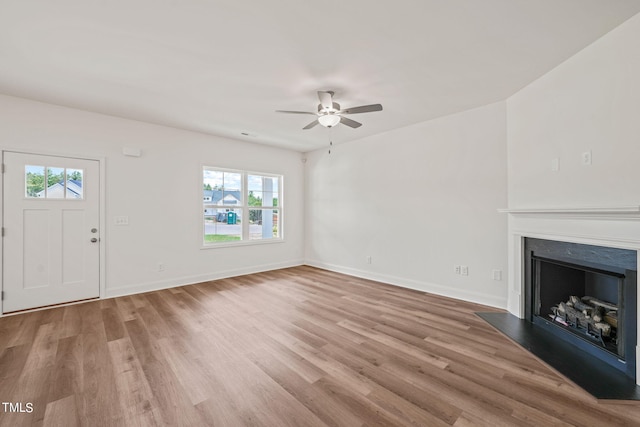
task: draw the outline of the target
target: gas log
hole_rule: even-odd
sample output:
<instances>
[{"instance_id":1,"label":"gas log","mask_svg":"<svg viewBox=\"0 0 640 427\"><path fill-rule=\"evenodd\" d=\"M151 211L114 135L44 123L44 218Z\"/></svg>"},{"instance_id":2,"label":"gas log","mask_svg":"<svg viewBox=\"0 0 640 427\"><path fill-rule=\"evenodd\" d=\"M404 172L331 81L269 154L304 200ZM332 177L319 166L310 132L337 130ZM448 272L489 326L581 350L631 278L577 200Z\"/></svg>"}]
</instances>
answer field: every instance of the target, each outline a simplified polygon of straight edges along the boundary
<instances>
[{"instance_id":1,"label":"gas log","mask_svg":"<svg viewBox=\"0 0 640 427\"><path fill-rule=\"evenodd\" d=\"M618 309L615 305L603 302L591 297L586 297L581 299L575 296L570 296L569 301L560 303L555 307L551 307L555 317L563 320L567 320L577 326L590 330L598 331L602 337L610 337L612 332L612 327L617 327L617 321L612 321L615 316L610 315L618 312L611 310L612 308ZM585 298L589 298L589 303L585 302ZM605 315L605 308L610 310ZM598 303L591 302L595 300Z\"/></svg>"},{"instance_id":2,"label":"gas log","mask_svg":"<svg viewBox=\"0 0 640 427\"><path fill-rule=\"evenodd\" d=\"M594 306L587 304L583 303L579 297L575 296L570 296L569 300L566 304L571 307L572 307L578 311L580 311L585 314L585 315L590 316L594 310Z\"/></svg>"},{"instance_id":3,"label":"gas log","mask_svg":"<svg viewBox=\"0 0 640 427\"><path fill-rule=\"evenodd\" d=\"M604 308L605 310L610 311L616 311L618 310L618 306L610 303L605 302L590 296L585 296L581 298L582 302L585 302L593 306L599 306Z\"/></svg>"},{"instance_id":4,"label":"gas log","mask_svg":"<svg viewBox=\"0 0 640 427\"><path fill-rule=\"evenodd\" d=\"M618 327L618 318L617 311L608 311L604 316L604 321L616 328Z\"/></svg>"}]
</instances>

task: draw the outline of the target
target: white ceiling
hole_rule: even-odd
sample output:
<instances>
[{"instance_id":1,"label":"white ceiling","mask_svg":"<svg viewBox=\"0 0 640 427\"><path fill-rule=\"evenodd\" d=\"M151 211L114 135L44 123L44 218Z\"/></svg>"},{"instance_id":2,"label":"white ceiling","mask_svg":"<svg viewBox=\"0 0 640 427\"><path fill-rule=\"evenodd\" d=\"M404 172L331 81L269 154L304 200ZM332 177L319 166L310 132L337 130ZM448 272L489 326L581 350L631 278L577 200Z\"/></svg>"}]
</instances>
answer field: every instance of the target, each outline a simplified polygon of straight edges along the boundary
<instances>
[{"instance_id":1,"label":"white ceiling","mask_svg":"<svg viewBox=\"0 0 640 427\"><path fill-rule=\"evenodd\" d=\"M0 93L8 94L117 116L304 151L328 145L330 134L334 143L345 142L501 100L510 95L640 11L640 0L381 0L377 2L361 0L244 0L235 1L191 0L156 1L148 0L0 0ZM350 116L364 124L356 130L340 125L332 130L318 126L310 130L301 130L313 116L276 114L275 109L313 111L318 104L316 90L335 90L334 100L345 107L382 103L384 111Z\"/></svg>"}]
</instances>

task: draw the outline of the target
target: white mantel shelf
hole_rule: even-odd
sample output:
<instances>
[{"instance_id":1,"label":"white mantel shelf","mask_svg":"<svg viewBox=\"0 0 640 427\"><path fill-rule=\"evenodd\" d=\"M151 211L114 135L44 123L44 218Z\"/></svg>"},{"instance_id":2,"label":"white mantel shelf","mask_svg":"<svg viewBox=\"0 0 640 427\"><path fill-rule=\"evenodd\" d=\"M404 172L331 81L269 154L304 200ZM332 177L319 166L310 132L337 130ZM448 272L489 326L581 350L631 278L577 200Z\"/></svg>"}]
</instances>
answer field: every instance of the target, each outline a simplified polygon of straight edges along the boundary
<instances>
[{"instance_id":1,"label":"white mantel shelf","mask_svg":"<svg viewBox=\"0 0 640 427\"><path fill-rule=\"evenodd\" d=\"M629 206L594 207L564 207L542 208L508 208L498 209L498 213L506 213L516 215L563 215L574 216L597 217L617 217L636 218L640 219L640 205L633 205Z\"/></svg>"}]
</instances>

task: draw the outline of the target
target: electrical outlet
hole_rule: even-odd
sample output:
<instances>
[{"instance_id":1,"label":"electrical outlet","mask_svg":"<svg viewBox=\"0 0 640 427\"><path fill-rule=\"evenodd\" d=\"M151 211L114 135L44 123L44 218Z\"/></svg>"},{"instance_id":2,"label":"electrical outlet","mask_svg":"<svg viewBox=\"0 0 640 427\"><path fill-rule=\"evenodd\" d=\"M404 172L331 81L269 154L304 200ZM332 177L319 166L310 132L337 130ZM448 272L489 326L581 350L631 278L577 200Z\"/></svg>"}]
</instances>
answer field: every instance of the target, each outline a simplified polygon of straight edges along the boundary
<instances>
[{"instance_id":1,"label":"electrical outlet","mask_svg":"<svg viewBox=\"0 0 640 427\"><path fill-rule=\"evenodd\" d=\"M468 266L461 266L461 275L468 276L469 274L469 270Z\"/></svg>"},{"instance_id":2,"label":"electrical outlet","mask_svg":"<svg viewBox=\"0 0 640 427\"><path fill-rule=\"evenodd\" d=\"M591 150L581 153L583 154L581 155L582 161L582 165L587 166L588 166L592 164L592 154Z\"/></svg>"},{"instance_id":3,"label":"electrical outlet","mask_svg":"<svg viewBox=\"0 0 640 427\"><path fill-rule=\"evenodd\" d=\"M371 256L367 256L366 259L366 263L368 264L372 264L372 258Z\"/></svg>"},{"instance_id":4,"label":"electrical outlet","mask_svg":"<svg viewBox=\"0 0 640 427\"><path fill-rule=\"evenodd\" d=\"M461 266L459 265L454 265L454 273L457 274L461 274Z\"/></svg>"},{"instance_id":5,"label":"electrical outlet","mask_svg":"<svg viewBox=\"0 0 640 427\"><path fill-rule=\"evenodd\" d=\"M560 164L560 159L558 158L552 158L551 163L551 171L556 172L560 171L559 170Z\"/></svg>"},{"instance_id":6,"label":"electrical outlet","mask_svg":"<svg viewBox=\"0 0 640 427\"><path fill-rule=\"evenodd\" d=\"M157 265L157 270L158 272L162 272L165 271L165 264L161 262L160 261Z\"/></svg>"},{"instance_id":7,"label":"electrical outlet","mask_svg":"<svg viewBox=\"0 0 640 427\"><path fill-rule=\"evenodd\" d=\"M493 271L492 269L492 274L493 280L497 281L501 281L502 279L502 270L500 270L494 269Z\"/></svg>"}]
</instances>

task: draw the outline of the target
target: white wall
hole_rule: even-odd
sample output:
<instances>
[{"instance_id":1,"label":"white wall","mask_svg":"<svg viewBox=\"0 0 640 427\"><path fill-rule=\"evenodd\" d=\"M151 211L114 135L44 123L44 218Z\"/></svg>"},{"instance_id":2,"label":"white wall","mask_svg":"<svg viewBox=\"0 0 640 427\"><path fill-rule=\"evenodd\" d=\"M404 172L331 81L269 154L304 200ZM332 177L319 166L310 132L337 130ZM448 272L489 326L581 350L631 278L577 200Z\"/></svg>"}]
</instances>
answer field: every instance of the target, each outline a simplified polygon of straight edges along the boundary
<instances>
[{"instance_id":1,"label":"white wall","mask_svg":"<svg viewBox=\"0 0 640 427\"><path fill-rule=\"evenodd\" d=\"M303 166L300 153L102 115L0 95L0 148L34 151L50 154L105 158L106 176L106 230L102 234L106 247L106 295L110 296L142 291L293 265L302 264L303 242ZM202 164L284 175L285 243L201 250ZM125 157L122 153L123 146L142 149L142 157ZM114 216L129 216L130 226L114 226ZM158 261L167 265L164 272L157 272Z\"/></svg>"},{"instance_id":2,"label":"white wall","mask_svg":"<svg viewBox=\"0 0 640 427\"><path fill-rule=\"evenodd\" d=\"M640 168L637 163L640 158L640 15L636 15L507 100L509 208L580 208L597 207L612 208L640 204ZM508 307L513 314L522 315L521 237L530 235L545 238L632 249L638 249L638 221L620 215L616 218L591 216L540 215L511 215L510 221L509 279L512 284ZM592 151L592 166L581 165L581 154L587 151ZM551 170L551 160L559 157L560 167L556 173Z\"/></svg>"},{"instance_id":3,"label":"white wall","mask_svg":"<svg viewBox=\"0 0 640 427\"><path fill-rule=\"evenodd\" d=\"M491 270L507 270L507 218L495 210L508 204L510 208L638 205L640 130L640 14L508 99L502 102L334 147L331 156L323 149L308 154L308 161L303 167L299 153L44 104L0 95L0 148L106 158L106 295L121 294L302 263L303 253L307 263L360 276L501 307L506 307L506 273L501 281L492 280ZM285 174L286 243L207 250L199 249L200 164ZM141 148L142 158L122 156L122 147ZM128 214L130 226L114 227L113 217ZM453 274L454 264L469 265L469 277ZM581 166L581 153L592 151L593 165ZM552 158L560 158L559 172L551 172ZM156 272L158 261L166 264L166 272Z\"/></svg>"},{"instance_id":4,"label":"white wall","mask_svg":"<svg viewBox=\"0 0 640 427\"><path fill-rule=\"evenodd\" d=\"M330 155L324 149L309 153L306 165L305 242L307 263L318 266L426 291L506 308L507 218L496 210L507 205L506 150L506 104L502 102L480 108L385 133L335 147ZM454 263L469 266L469 276L454 275ZM503 281L493 281L492 269L503 270ZM365 263L368 256L373 260L371 264Z\"/></svg>"},{"instance_id":5,"label":"white wall","mask_svg":"<svg viewBox=\"0 0 640 427\"><path fill-rule=\"evenodd\" d=\"M509 203L511 208L549 207L611 206L640 204L638 185L640 181L640 168L637 163L640 158L640 15L637 15L507 100L508 120ZM581 153L592 150L592 166L582 166ZM552 158L560 158L559 172L551 172Z\"/></svg>"}]
</instances>

